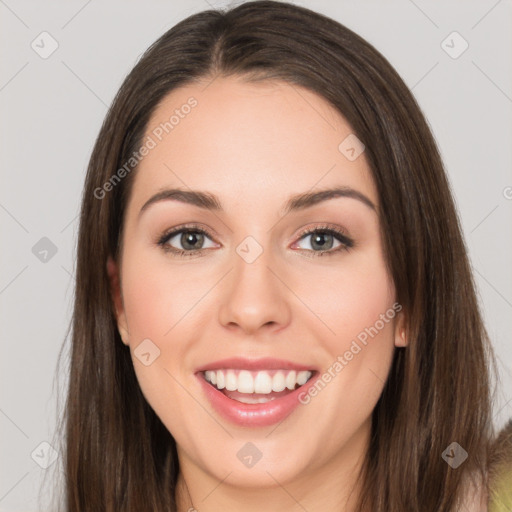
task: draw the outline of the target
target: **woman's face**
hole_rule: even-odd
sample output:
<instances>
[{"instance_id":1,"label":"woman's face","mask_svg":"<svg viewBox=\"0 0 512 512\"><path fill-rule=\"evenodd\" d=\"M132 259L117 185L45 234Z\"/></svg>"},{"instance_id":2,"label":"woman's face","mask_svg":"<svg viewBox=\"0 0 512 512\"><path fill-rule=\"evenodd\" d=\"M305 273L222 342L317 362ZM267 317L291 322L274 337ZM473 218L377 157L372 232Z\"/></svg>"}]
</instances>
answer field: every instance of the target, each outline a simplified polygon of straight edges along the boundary
<instances>
[{"instance_id":1,"label":"woman's face","mask_svg":"<svg viewBox=\"0 0 512 512\"><path fill-rule=\"evenodd\" d=\"M125 215L121 259L117 264L109 260L120 334L132 353L134 368L144 396L176 440L183 473L199 480L249 487L313 481L321 475L352 475L367 447L371 415L387 378L395 345L401 344L400 330L403 313L398 313L393 282L387 273L379 231L378 196L365 156L346 121L322 98L301 87L280 82L245 83L239 78L217 78L211 83L188 85L170 93L153 113L145 135L146 150L137 170ZM337 188L342 192L330 197L316 193ZM165 191L182 190L182 196Z\"/></svg>"}]
</instances>

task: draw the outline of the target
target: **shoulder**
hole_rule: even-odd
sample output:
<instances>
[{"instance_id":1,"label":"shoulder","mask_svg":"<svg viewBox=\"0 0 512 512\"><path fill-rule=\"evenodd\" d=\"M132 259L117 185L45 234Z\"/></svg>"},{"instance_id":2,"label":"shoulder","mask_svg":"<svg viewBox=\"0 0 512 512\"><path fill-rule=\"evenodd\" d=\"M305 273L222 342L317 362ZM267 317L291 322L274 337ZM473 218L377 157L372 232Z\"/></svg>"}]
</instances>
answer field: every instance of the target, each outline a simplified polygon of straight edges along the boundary
<instances>
[{"instance_id":1,"label":"shoulder","mask_svg":"<svg viewBox=\"0 0 512 512\"><path fill-rule=\"evenodd\" d=\"M512 420L510 420L506 426L500 432L492 446L489 467L489 499L488 512L508 512L512 510Z\"/></svg>"},{"instance_id":2,"label":"shoulder","mask_svg":"<svg viewBox=\"0 0 512 512\"><path fill-rule=\"evenodd\" d=\"M488 508L488 493L487 488L481 476L469 475L465 482L462 502L460 507L458 510L461 512L491 512Z\"/></svg>"}]
</instances>

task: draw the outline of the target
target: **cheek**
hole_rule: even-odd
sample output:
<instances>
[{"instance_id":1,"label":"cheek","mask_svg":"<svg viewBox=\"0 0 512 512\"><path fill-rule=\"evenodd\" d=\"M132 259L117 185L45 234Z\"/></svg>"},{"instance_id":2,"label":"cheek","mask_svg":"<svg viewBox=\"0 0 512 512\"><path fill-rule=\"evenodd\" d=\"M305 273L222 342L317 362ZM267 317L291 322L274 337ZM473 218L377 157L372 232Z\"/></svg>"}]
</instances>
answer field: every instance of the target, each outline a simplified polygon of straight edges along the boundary
<instances>
[{"instance_id":1,"label":"cheek","mask_svg":"<svg viewBox=\"0 0 512 512\"><path fill-rule=\"evenodd\" d=\"M336 306L330 306L327 300L323 317L335 333L321 337L324 351L328 354L319 379L313 388L302 398L307 407L311 407L313 417L321 418L325 430L322 443L328 452L337 450L339 446L350 442L351 437L355 435L368 420L380 397L389 373L394 352L394 330L396 311L394 307L393 289L389 287L389 281L381 274L380 280L368 279L345 280L346 287L341 297L331 298ZM340 427L333 436L332 424Z\"/></svg>"},{"instance_id":2,"label":"cheek","mask_svg":"<svg viewBox=\"0 0 512 512\"><path fill-rule=\"evenodd\" d=\"M366 328L373 326L380 316L393 306L395 293L394 287L378 251L368 257L351 261L347 260L347 265L340 264L338 268L331 267L327 270L318 271L306 278L300 278L297 284L297 296L302 297L314 315L310 315L318 324L326 339L336 350L341 349L346 345L347 341L356 338Z\"/></svg>"},{"instance_id":3,"label":"cheek","mask_svg":"<svg viewBox=\"0 0 512 512\"><path fill-rule=\"evenodd\" d=\"M143 393L156 411L164 411L171 400L177 403L190 399L185 396L179 383L192 378L190 374L189 355L202 334L197 327L200 323L200 316L204 313L208 316L212 316L212 310L204 311L205 306L211 308L211 301L203 300L214 282L210 270L203 266L201 271L193 262L182 267L170 264L168 260L152 251L134 246L126 251L127 256L123 264L123 301L129 330L130 348L135 371ZM158 356L151 365L145 366L139 358L142 347L141 342L148 339L155 345L145 344Z\"/></svg>"},{"instance_id":4,"label":"cheek","mask_svg":"<svg viewBox=\"0 0 512 512\"><path fill-rule=\"evenodd\" d=\"M368 415L373 408L381 392L389 371L394 351L394 320L399 309L395 301L395 290L380 251L366 253L366 257L355 260L353 265L340 266L339 270L316 276L315 287L307 291L304 287L301 292L308 295L306 301L316 315L310 322L316 322L324 334L318 338L328 356L324 369L326 387L330 387L330 392L325 393L321 392L322 398L316 402L323 405L332 415L332 421L338 421L349 409L356 415L353 419L356 423ZM344 405L341 409L336 405ZM330 400L333 404L327 405Z\"/></svg>"},{"instance_id":5,"label":"cheek","mask_svg":"<svg viewBox=\"0 0 512 512\"><path fill-rule=\"evenodd\" d=\"M169 270L169 266L147 255L138 257L134 249L123 265L123 299L129 331L130 347L134 368L142 393L155 412L173 434L177 433L182 437L187 434L183 431L183 423L177 415L171 413L175 410L186 410L190 405L190 397L183 389L182 384L189 385L185 380L191 376L186 374L182 364L186 357L191 340L198 334L194 332L196 323L189 320L194 317L191 308L205 292L196 284L190 287L190 280L185 280L183 273ZM152 359L157 354L159 355L147 366L140 357L141 352L149 352ZM152 344L141 345L142 340L149 340ZM144 351L137 347L145 347Z\"/></svg>"},{"instance_id":6,"label":"cheek","mask_svg":"<svg viewBox=\"0 0 512 512\"><path fill-rule=\"evenodd\" d=\"M173 331L179 322L181 330L186 322L181 323L187 316L192 308L205 292L199 284L203 281L198 275L191 279L190 272L181 272L179 268L170 268L161 257L159 261L141 258L137 260L134 257L133 262L127 261L124 270L123 294L125 309L130 330L130 335L134 343L139 338L153 338L163 341L172 337Z\"/></svg>"}]
</instances>

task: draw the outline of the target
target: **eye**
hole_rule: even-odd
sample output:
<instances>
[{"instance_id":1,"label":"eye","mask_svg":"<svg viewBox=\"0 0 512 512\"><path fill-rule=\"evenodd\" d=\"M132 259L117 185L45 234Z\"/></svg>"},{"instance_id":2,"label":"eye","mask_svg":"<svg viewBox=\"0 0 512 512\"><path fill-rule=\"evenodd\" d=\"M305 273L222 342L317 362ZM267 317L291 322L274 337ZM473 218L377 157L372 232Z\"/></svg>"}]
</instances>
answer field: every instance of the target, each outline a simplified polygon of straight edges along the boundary
<instances>
[{"instance_id":1,"label":"eye","mask_svg":"<svg viewBox=\"0 0 512 512\"><path fill-rule=\"evenodd\" d=\"M300 240L305 240L310 239L309 246L305 250L312 253L313 256L331 255L342 251L346 251L350 249L354 246L354 241L339 229L327 226L320 226L301 233ZM294 248L300 242L296 242L292 248ZM336 241L339 243L335 246Z\"/></svg>"},{"instance_id":2,"label":"eye","mask_svg":"<svg viewBox=\"0 0 512 512\"><path fill-rule=\"evenodd\" d=\"M172 252L181 255L194 255L201 252L203 249L216 246L216 244L210 240L211 245L207 246L204 246L205 240L210 238L211 235L205 230L197 226L183 226L178 228L174 228L170 231L165 232L158 241L158 245L162 247L164 251ZM174 247L173 244L181 245L181 247Z\"/></svg>"},{"instance_id":3,"label":"eye","mask_svg":"<svg viewBox=\"0 0 512 512\"><path fill-rule=\"evenodd\" d=\"M217 247L217 244L211 240L212 236L208 231L196 225L187 225L171 229L162 234L157 243L165 252L169 252L179 256L193 256L202 253L204 249ZM354 241L338 228L326 226L317 226L317 227L303 231L300 236L299 241L292 245L293 249L298 248L308 252L313 256L333 255L342 251L347 251L354 246ZM305 240L310 238L309 247L303 248L297 246L301 240ZM204 245L206 240L210 240L210 245ZM178 243L178 247L174 246Z\"/></svg>"}]
</instances>

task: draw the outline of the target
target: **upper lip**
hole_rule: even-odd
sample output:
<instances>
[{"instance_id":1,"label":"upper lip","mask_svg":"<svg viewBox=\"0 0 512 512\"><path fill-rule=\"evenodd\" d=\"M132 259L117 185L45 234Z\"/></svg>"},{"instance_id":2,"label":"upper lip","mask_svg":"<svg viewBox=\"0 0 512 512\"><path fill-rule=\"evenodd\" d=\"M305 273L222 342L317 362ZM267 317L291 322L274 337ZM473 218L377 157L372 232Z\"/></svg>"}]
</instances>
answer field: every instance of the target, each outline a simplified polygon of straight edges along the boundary
<instances>
[{"instance_id":1,"label":"upper lip","mask_svg":"<svg viewBox=\"0 0 512 512\"><path fill-rule=\"evenodd\" d=\"M201 366L196 369L196 372L203 372L208 370L229 369L242 369L255 371L262 370L278 369L291 370L316 370L312 365L307 365L287 360L267 357L264 358L250 359L238 357L233 357L212 362Z\"/></svg>"}]
</instances>

